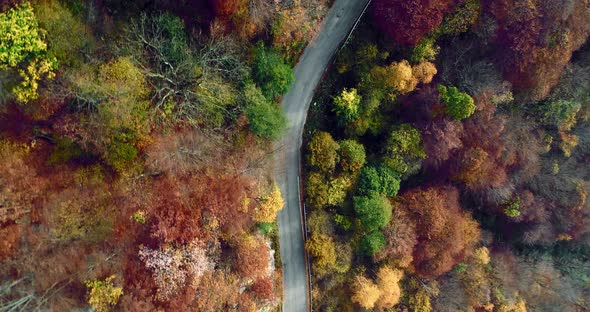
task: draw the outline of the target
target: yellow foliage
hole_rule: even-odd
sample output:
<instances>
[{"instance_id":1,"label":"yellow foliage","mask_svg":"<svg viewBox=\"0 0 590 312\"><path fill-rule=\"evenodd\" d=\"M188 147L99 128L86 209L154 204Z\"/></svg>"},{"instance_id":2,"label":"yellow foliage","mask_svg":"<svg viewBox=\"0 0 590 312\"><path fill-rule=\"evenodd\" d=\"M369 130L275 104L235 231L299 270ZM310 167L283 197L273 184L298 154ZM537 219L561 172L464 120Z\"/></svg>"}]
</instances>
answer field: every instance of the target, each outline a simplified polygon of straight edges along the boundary
<instances>
[{"instance_id":1,"label":"yellow foliage","mask_svg":"<svg viewBox=\"0 0 590 312\"><path fill-rule=\"evenodd\" d=\"M123 295L123 291L122 287L114 287L113 282L116 276L112 275L103 281L86 281L85 283L89 291L88 302L91 307L97 312L108 312L110 306L116 305L119 299Z\"/></svg>"},{"instance_id":2,"label":"yellow foliage","mask_svg":"<svg viewBox=\"0 0 590 312\"><path fill-rule=\"evenodd\" d=\"M381 292L378 286L372 281L365 277L361 276L356 278L354 285L354 294L351 298L353 302L358 303L362 307L366 309L370 309L374 307L376 303L379 299L381 295Z\"/></svg>"},{"instance_id":3,"label":"yellow foliage","mask_svg":"<svg viewBox=\"0 0 590 312\"><path fill-rule=\"evenodd\" d=\"M272 188L272 191L268 194L262 197L261 202L259 206L255 211L254 215L254 219L258 222L274 222L276 218L277 214L284 206L284 201L281 194L280 190L277 184L275 183Z\"/></svg>"},{"instance_id":4,"label":"yellow foliage","mask_svg":"<svg viewBox=\"0 0 590 312\"><path fill-rule=\"evenodd\" d=\"M485 265L489 264L490 260L490 256L489 251L487 247L481 247L477 249L476 249L473 255L474 260L479 264Z\"/></svg>"},{"instance_id":5,"label":"yellow foliage","mask_svg":"<svg viewBox=\"0 0 590 312\"><path fill-rule=\"evenodd\" d=\"M412 67L412 71L413 75L420 83L427 84L431 82L433 78L437 73L437 70L434 64L430 62L423 62L419 64Z\"/></svg>"},{"instance_id":6,"label":"yellow foliage","mask_svg":"<svg viewBox=\"0 0 590 312\"><path fill-rule=\"evenodd\" d=\"M380 268L377 274L377 284L381 292L380 296L376 304L379 308L386 309L391 308L399 302L401 294L401 290L399 286L399 282L403 276L403 271L397 269L393 269L388 266L383 266L385 267Z\"/></svg>"},{"instance_id":7,"label":"yellow foliage","mask_svg":"<svg viewBox=\"0 0 590 312\"><path fill-rule=\"evenodd\" d=\"M332 268L336 262L336 257L335 246L333 241L331 237L327 235L318 233L312 233L311 237L307 241L305 247L308 252L314 259L314 265L322 270L326 270Z\"/></svg>"},{"instance_id":8,"label":"yellow foliage","mask_svg":"<svg viewBox=\"0 0 590 312\"><path fill-rule=\"evenodd\" d=\"M566 132L560 132L560 139L561 137L560 147L566 157L570 157L572 152L574 148L578 145L579 141L577 136L573 134Z\"/></svg>"},{"instance_id":9,"label":"yellow foliage","mask_svg":"<svg viewBox=\"0 0 590 312\"><path fill-rule=\"evenodd\" d=\"M54 70L57 70L57 60L53 57L48 55L45 40L45 31L39 27L37 20L32 7L29 2L24 2L4 13L0 13L0 70L15 69L21 78L21 82L11 90L19 102L24 103L37 98L38 83L44 76L50 79L55 77Z\"/></svg>"},{"instance_id":10,"label":"yellow foliage","mask_svg":"<svg viewBox=\"0 0 590 312\"><path fill-rule=\"evenodd\" d=\"M412 68L407 60L403 60L399 62L394 62L389 66L389 70L391 75L389 79L390 85L392 87L396 90L403 94L408 93L414 90L418 83L418 81L413 75Z\"/></svg>"}]
</instances>

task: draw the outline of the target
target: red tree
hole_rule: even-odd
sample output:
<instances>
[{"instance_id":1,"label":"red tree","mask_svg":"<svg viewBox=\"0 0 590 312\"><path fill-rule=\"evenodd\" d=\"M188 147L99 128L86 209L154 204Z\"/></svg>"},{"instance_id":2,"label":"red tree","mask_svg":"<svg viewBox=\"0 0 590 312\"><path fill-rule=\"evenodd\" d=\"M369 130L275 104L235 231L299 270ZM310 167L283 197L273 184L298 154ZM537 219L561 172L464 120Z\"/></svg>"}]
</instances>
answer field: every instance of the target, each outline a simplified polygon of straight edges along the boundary
<instances>
[{"instance_id":1,"label":"red tree","mask_svg":"<svg viewBox=\"0 0 590 312\"><path fill-rule=\"evenodd\" d=\"M374 19L378 27L395 41L393 42L404 45L415 45L421 38L440 24L445 14L451 10L457 1L453 0L376 0L373 4L373 13Z\"/></svg>"}]
</instances>

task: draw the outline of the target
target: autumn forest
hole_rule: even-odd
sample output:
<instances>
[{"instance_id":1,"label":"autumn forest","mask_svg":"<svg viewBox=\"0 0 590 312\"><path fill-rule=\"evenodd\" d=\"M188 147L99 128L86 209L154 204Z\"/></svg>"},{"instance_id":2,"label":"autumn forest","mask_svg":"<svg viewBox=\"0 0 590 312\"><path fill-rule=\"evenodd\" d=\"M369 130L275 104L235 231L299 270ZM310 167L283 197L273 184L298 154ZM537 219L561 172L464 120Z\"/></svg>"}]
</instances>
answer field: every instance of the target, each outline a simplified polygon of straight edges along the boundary
<instances>
[{"instance_id":1,"label":"autumn forest","mask_svg":"<svg viewBox=\"0 0 590 312\"><path fill-rule=\"evenodd\" d=\"M365 11L354 12L349 34L330 55L330 62L314 92L302 136L300 189L301 207L287 205L284 186L276 178L283 163L280 150L295 143L284 138L294 123L280 105L293 86L304 49L331 35L324 20L341 18L330 9L352 0L0 0L0 311L299 311L285 304L287 262L282 259L280 239L286 232L276 217L288 209L301 211L300 234L304 247L298 255L306 264L304 305L316 311L464 312L590 311L590 101L590 2L579 0L372 0Z\"/></svg>"}]
</instances>

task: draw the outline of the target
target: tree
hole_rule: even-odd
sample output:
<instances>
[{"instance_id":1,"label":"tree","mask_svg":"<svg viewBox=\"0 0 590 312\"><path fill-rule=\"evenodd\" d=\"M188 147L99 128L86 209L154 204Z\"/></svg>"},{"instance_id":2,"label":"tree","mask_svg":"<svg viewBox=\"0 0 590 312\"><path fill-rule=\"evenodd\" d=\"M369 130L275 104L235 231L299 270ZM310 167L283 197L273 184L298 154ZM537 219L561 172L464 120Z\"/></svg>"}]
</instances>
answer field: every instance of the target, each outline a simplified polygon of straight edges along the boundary
<instances>
[{"instance_id":1,"label":"tree","mask_svg":"<svg viewBox=\"0 0 590 312\"><path fill-rule=\"evenodd\" d=\"M582 106L579 102L558 99L560 100L552 100L547 102L539 107L542 113L542 121L546 124L556 127L560 131L569 131L577 123L577 116Z\"/></svg>"},{"instance_id":2,"label":"tree","mask_svg":"<svg viewBox=\"0 0 590 312\"><path fill-rule=\"evenodd\" d=\"M413 252L415 247L418 243L418 235L416 231L416 226L413 221L404 210L399 207L394 207L393 214L390 223L383 229L383 233L386 240L386 246L378 253L374 255L374 260L381 261L386 259L390 264L394 264L396 267L403 268L408 267L411 263L413 259Z\"/></svg>"},{"instance_id":3,"label":"tree","mask_svg":"<svg viewBox=\"0 0 590 312\"><path fill-rule=\"evenodd\" d=\"M416 168L416 163L420 160L426 157L422 145L420 132L409 124L401 124L392 131L384 149L384 162L400 174L405 174L412 171Z\"/></svg>"},{"instance_id":4,"label":"tree","mask_svg":"<svg viewBox=\"0 0 590 312\"><path fill-rule=\"evenodd\" d=\"M89 292L88 297L88 303L95 311L100 312L107 312L110 310L110 306L116 305L120 298L123 294L123 287L116 287L113 285L114 275L108 277L103 281L96 280L92 281L86 281L85 283L87 287Z\"/></svg>"},{"instance_id":5,"label":"tree","mask_svg":"<svg viewBox=\"0 0 590 312\"><path fill-rule=\"evenodd\" d=\"M400 186L400 174L388 166L382 164L377 166L365 166L360 173L357 192L362 195L368 195L375 193L386 196L391 197L395 196L399 190Z\"/></svg>"},{"instance_id":6,"label":"tree","mask_svg":"<svg viewBox=\"0 0 590 312\"><path fill-rule=\"evenodd\" d=\"M314 272L320 275L323 275L333 270L333 268L336 263L336 254L335 245L333 239L329 235L313 232L310 237L306 242L305 247L307 251L314 259L313 264Z\"/></svg>"},{"instance_id":7,"label":"tree","mask_svg":"<svg viewBox=\"0 0 590 312\"><path fill-rule=\"evenodd\" d=\"M278 211L284 207L284 202L278 184L274 183L270 192L262 197L259 205L255 211L253 218L258 222L275 222Z\"/></svg>"},{"instance_id":8,"label":"tree","mask_svg":"<svg viewBox=\"0 0 590 312\"><path fill-rule=\"evenodd\" d=\"M272 140L278 139L286 127L286 118L280 107L271 101L267 100L256 86L248 83L244 89L244 96L246 103L245 113L248 118L250 128L253 133L261 137Z\"/></svg>"},{"instance_id":9,"label":"tree","mask_svg":"<svg viewBox=\"0 0 590 312\"><path fill-rule=\"evenodd\" d=\"M308 164L323 173L330 173L334 170L339 159L338 151L340 147L338 143L333 139L329 132L317 131L312 137L308 145L309 154L308 155Z\"/></svg>"},{"instance_id":10,"label":"tree","mask_svg":"<svg viewBox=\"0 0 590 312\"><path fill-rule=\"evenodd\" d=\"M259 42L254 51L253 77L262 90L264 95L270 100L271 100L286 93L294 79L293 71L290 66L284 63L280 56L275 52L267 48L265 48L263 43Z\"/></svg>"},{"instance_id":11,"label":"tree","mask_svg":"<svg viewBox=\"0 0 590 312\"><path fill-rule=\"evenodd\" d=\"M413 257L413 265L419 274L426 277L437 277L449 271L467 255L478 241L480 233L477 222L472 219L470 215L463 211L459 203L458 190L452 187L445 186L441 187L419 188L410 190L398 198L399 207L405 211L416 226L416 231L418 243L414 248Z\"/></svg>"},{"instance_id":12,"label":"tree","mask_svg":"<svg viewBox=\"0 0 590 312\"><path fill-rule=\"evenodd\" d=\"M366 154L364 146L360 143L354 140L345 140L338 143L340 147L339 151L340 159L340 165L343 170L348 173L355 174L362 168L365 163L366 159Z\"/></svg>"},{"instance_id":13,"label":"tree","mask_svg":"<svg viewBox=\"0 0 590 312\"><path fill-rule=\"evenodd\" d=\"M95 40L90 28L83 23L67 6L62 4L56 0L47 0L34 3L34 10L41 27L47 31L48 53L56 57L59 64L74 67L78 67L84 62L83 53L91 50L95 43Z\"/></svg>"},{"instance_id":14,"label":"tree","mask_svg":"<svg viewBox=\"0 0 590 312\"><path fill-rule=\"evenodd\" d=\"M384 228L390 221L392 214L392 208L391 204L387 198L378 194L373 193L366 196L355 196L353 199L355 212L359 218L364 229L369 232L375 231Z\"/></svg>"},{"instance_id":15,"label":"tree","mask_svg":"<svg viewBox=\"0 0 590 312\"><path fill-rule=\"evenodd\" d=\"M205 250L198 241L194 241L187 245L162 249L151 249L147 247L140 248L139 257L144 263L147 269L152 270L152 276L158 288L156 296L160 301L168 301L174 296L184 287L188 284L195 286L199 284L200 278L207 272L214 270L214 263L208 257Z\"/></svg>"},{"instance_id":16,"label":"tree","mask_svg":"<svg viewBox=\"0 0 590 312\"><path fill-rule=\"evenodd\" d=\"M268 275L270 256L269 248L265 242L261 237L255 237L249 236L244 238L240 238L234 251L236 255L234 266L234 268L243 278L255 280Z\"/></svg>"},{"instance_id":17,"label":"tree","mask_svg":"<svg viewBox=\"0 0 590 312\"><path fill-rule=\"evenodd\" d=\"M353 286L353 292L352 301L358 304L365 309L372 309L379 298L381 293L378 287L374 282L367 278L363 276L357 276L354 281Z\"/></svg>"},{"instance_id":18,"label":"tree","mask_svg":"<svg viewBox=\"0 0 590 312\"><path fill-rule=\"evenodd\" d=\"M408 46L414 45L428 33L437 27L442 21L445 14L453 9L454 5L459 1L449 0L429 0L425 1L419 0L377 0L373 7L373 16L378 27L396 43Z\"/></svg>"},{"instance_id":19,"label":"tree","mask_svg":"<svg viewBox=\"0 0 590 312\"><path fill-rule=\"evenodd\" d=\"M386 240L382 233L377 231L364 235L360 243L360 247L362 254L369 256L373 256L379 253L387 245Z\"/></svg>"},{"instance_id":20,"label":"tree","mask_svg":"<svg viewBox=\"0 0 590 312\"><path fill-rule=\"evenodd\" d=\"M388 266L382 266L377 273L377 285L381 292L380 296L376 304L379 308L384 309L390 309L398 303L400 299L401 295L401 291L399 283L403 276L403 271L397 269L393 269Z\"/></svg>"},{"instance_id":21,"label":"tree","mask_svg":"<svg viewBox=\"0 0 590 312\"><path fill-rule=\"evenodd\" d=\"M345 88L340 94L335 97L333 101L334 105L333 109L338 117L345 123L353 120L359 116L360 110L361 96L357 92L356 88L352 88L349 90Z\"/></svg>"},{"instance_id":22,"label":"tree","mask_svg":"<svg viewBox=\"0 0 590 312\"><path fill-rule=\"evenodd\" d=\"M453 86L447 87L443 85L439 85L438 88L441 100L446 106L445 113L454 120L459 121L467 118L474 113L476 108L473 98L466 93L460 92L457 88Z\"/></svg>"},{"instance_id":23,"label":"tree","mask_svg":"<svg viewBox=\"0 0 590 312\"><path fill-rule=\"evenodd\" d=\"M56 58L48 53L47 44L44 39L46 35L44 30L40 28L32 7L28 1L23 3L3 13L0 13L0 71L5 70L13 70L17 72L21 80L17 85L13 87L12 92L19 102L24 103L37 99L38 95L37 92L39 85L39 81L44 77L51 79L55 77L54 71L57 69L57 62Z\"/></svg>"}]
</instances>

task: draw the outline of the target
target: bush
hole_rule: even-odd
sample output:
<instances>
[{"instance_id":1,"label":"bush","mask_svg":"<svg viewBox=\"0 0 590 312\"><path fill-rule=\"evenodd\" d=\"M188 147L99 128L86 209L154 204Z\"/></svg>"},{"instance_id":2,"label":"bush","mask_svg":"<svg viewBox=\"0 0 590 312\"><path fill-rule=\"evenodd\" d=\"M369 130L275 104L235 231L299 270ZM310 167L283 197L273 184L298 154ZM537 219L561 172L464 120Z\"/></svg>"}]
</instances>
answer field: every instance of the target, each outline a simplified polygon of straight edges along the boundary
<instances>
[{"instance_id":1,"label":"bush","mask_svg":"<svg viewBox=\"0 0 590 312\"><path fill-rule=\"evenodd\" d=\"M560 131L569 131L577 123L577 116L581 108L581 104L577 102L564 100L552 100L538 107L542 114L542 123L556 127Z\"/></svg>"},{"instance_id":2,"label":"bush","mask_svg":"<svg viewBox=\"0 0 590 312\"><path fill-rule=\"evenodd\" d=\"M67 138L55 138L55 145L47 161L47 165L55 165L64 164L72 160L78 159L83 156L84 152L78 144Z\"/></svg>"},{"instance_id":3,"label":"bush","mask_svg":"<svg viewBox=\"0 0 590 312\"><path fill-rule=\"evenodd\" d=\"M275 52L264 47L263 43L259 42L254 50L253 76L257 83L261 88L265 96L269 99L273 99L284 94L288 91L291 84L294 80L294 73L290 66L284 63L280 55Z\"/></svg>"}]
</instances>

